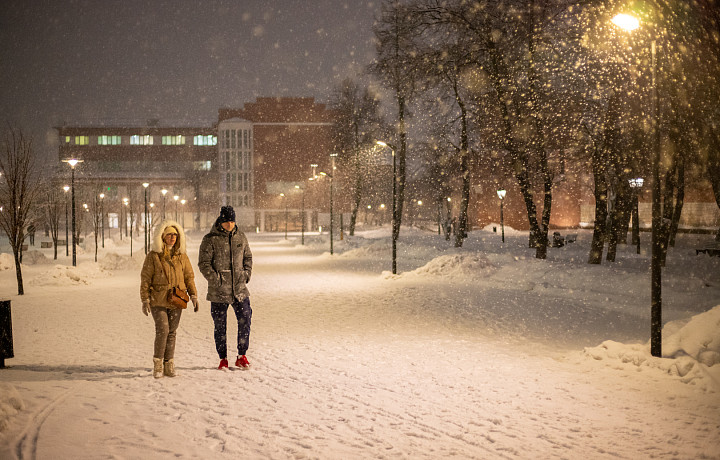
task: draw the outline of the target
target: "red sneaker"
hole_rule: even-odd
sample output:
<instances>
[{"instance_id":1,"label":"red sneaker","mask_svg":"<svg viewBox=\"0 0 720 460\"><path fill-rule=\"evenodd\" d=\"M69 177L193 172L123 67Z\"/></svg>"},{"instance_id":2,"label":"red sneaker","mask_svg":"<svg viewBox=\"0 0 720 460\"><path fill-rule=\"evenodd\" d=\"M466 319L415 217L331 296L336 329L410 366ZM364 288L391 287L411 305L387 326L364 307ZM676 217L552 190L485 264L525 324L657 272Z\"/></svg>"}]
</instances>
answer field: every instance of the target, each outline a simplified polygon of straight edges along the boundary
<instances>
[{"instance_id":1,"label":"red sneaker","mask_svg":"<svg viewBox=\"0 0 720 460\"><path fill-rule=\"evenodd\" d=\"M228 360L226 359L221 359L220 363L218 367L218 370L226 369L230 368L228 366Z\"/></svg>"},{"instance_id":2,"label":"red sneaker","mask_svg":"<svg viewBox=\"0 0 720 460\"><path fill-rule=\"evenodd\" d=\"M245 355L243 355L238 357L235 363L235 366L247 369L251 366Z\"/></svg>"}]
</instances>

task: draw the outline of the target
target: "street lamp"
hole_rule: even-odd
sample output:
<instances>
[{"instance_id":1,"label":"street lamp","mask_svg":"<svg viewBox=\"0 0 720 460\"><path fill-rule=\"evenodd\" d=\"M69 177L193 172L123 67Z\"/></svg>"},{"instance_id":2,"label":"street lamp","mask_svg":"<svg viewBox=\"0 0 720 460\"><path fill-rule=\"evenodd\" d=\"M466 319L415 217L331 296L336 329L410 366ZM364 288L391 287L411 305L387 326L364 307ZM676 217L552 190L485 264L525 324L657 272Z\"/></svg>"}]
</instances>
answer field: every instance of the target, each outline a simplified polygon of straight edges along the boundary
<instances>
[{"instance_id":1,"label":"street lamp","mask_svg":"<svg viewBox=\"0 0 720 460\"><path fill-rule=\"evenodd\" d=\"M104 242L104 224L105 220L104 213L104 199L105 195L106 194L102 193L99 195L101 199L101 208L100 212L101 216L101 229L102 241L102 245L103 249L105 247Z\"/></svg>"},{"instance_id":2,"label":"street lamp","mask_svg":"<svg viewBox=\"0 0 720 460\"><path fill-rule=\"evenodd\" d=\"M651 33L651 84L653 95L653 135L652 180L651 267L651 355L657 357L662 356L662 275L661 255L662 249L659 232L661 223L661 214L660 199L661 189L659 169L660 160L659 100L657 80L657 50L656 33L653 26ZM640 25L639 20L633 16L626 14L618 14L611 20L615 25L625 30L630 31L637 29Z\"/></svg>"},{"instance_id":3,"label":"street lamp","mask_svg":"<svg viewBox=\"0 0 720 460\"><path fill-rule=\"evenodd\" d=\"M397 273L396 255L397 253L397 238L399 233L398 222L396 214L397 198L397 189L396 184L397 180L396 173L396 161L395 148L394 146L383 141L378 140L375 144L390 148L392 153L392 158L393 170L392 177L393 185L392 194L393 194L392 203L392 275Z\"/></svg>"},{"instance_id":4,"label":"street lamp","mask_svg":"<svg viewBox=\"0 0 720 460\"><path fill-rule=\"evenodd\" d=\"M299 185L295 185L295 189L300 189L302 193L301 216L301 245L304 245L304 234L306 221L305 214L305 187L300 187Z\"/></svg>"},{"instance_id":5,"label":"street lamp","mask_svg":"<svg viewBox=\"0 0 720 460\"><path fill-rule=\"evenodd\" d=\"M505 242L504 233L504 222L503 205L504 199L506 195L506 190L502 189L498 189L500 190L497 190L497 194L500 200L500 204L501 236L503 244Z\"/></svg>"},{"instance_id":6,"label":"street lamp","mask_svg":"<svg viewBox=\"0 0 720 460\"><path fill-rule=\"evenodd\" d=\"M148 242L149 238L148 225L148 199L147 194L148 188L150 184L146 182L142 184L144 188L144 250L146 255L148 251Z\"/></svg>"},{"instance_id":7,"label":"street lamp","mask_svg":"<svg viewBox=\"0 0 720 460\"><path fill-rule=\"evenodd\" d=\"M182 224L183 228L185 227L184 218L185 214L184 205L186 204L187 200L185 199L181 199L180 202L182 206Z\"/></svg>"},{"instance_id":8,"label":"street lamp","mask_svg":"<svg viewBox=\"0 0 720 460\"><path fill-rule=\"evenodd\" d=\"M130 209L130 233L129 237L130 241L130 255L132 258L133 248L133 244L132 223L133 225L132 218L132 213ZM123 198L123 202L125 206L129 209L129 199L127 198ZM127 220L127 218L128 212L126 209L125 216ZM127 222L126 224L126 229L127 227Z\"/></svg>"},{"instance_id":9,"label":"street lamp","mask_svg":"<svg viewBox=\"0 0 720 460\"><path fill-rule=\"evenodd\" d=\"M163 203L162 220L165 221L166 217L166 195L168 192L168 190L167 189L163 189L162 188L161 193L163 197Z\"/></svg>"},{"instance_id":10,"label":"street lamp","mask_svg":"<svg viewBox=\"0 0 720 460\"><path fill-rule=\"evenodd\" d=\"M77 265L76 260L76 231L75 190L74 186L75 168L78 163L83 162L83 160L73 159L63 160L69 164L71 168L71 198L72 206L71 204L72 216L72 265L75 266Z\"/></svg>"},{"instance_id":11,"label":"street lamp","mask_svg":"<svg viewBox=\"0 0 720 460\"><path fill-rule=\"evenodd\" d=\"M66 257L69 256L69 231L68 226L69 228L68 198L67 193L70 189L70 186L64 185L63 189L65 193L65 201L66 233L65 243L66 247Z\"/></svg>"},{"instance_id":12,"label":"street lamp","mask_svg":"<svg viewBox=\"0 0 720 460\"><path fill-rule=\"evenodd\" d=\"M639 194L644 182L643 178L638 177L638 178L629 179L629 185L633 191L634 201L632 212L632 244L637 246L636 252L640 255L639 217Z\"/></svg>"},{"instance_id":13,"label":"street lamp","mask_svg":"<svg viewBox=\"0 0 720 460\"><path fill-rule=\"evenodd\" d=\"M85 211L85 213L89 212L88 206L87 203L83 203L83 208ZM87 227L88 226L84 225L85 229L85 241L87 241ZM82 222L85 223L85 214L83 214Z\"/></svg>"},{"instance_id":14,"label":"street lamp","mask_svg":"<svg viewBox=\"0 0 720 460\"><path fill-rule=\"evenodd\" d=\"M287 241L287 235L288 215L288 207L286 195L284 193L280 193L279 197L280 195L281 200L284 200L285 204L285 226L284 224L285 230L285 235L284 237Z\"/></svg>"},{"instance_id":15,"label":"street lamp","mask_svg":"<svg viewBox=\"0 0 720 460\"><path fill-rule=\"evenodd\" d=\"M330 181L330 228L329 232L330 240L330 254L333 255L333 245L334 217L333 196L333 192L334 184L333 186L335 172L336 168L335 164L335 160L338 155L337 153L330 154L331 160L331 172L328 176Z\"/></svg>"},{"instance_id":16,"label":"street lamp","mask_svg":"<svg viewBox=\"0 0 720 460\"><path fill-rule=\"evenodd\" d=\"M174 195L173 198L175 202L175 220L177 223L178 219L178 203L179 195Z\"/></svg>"}]
</instances>

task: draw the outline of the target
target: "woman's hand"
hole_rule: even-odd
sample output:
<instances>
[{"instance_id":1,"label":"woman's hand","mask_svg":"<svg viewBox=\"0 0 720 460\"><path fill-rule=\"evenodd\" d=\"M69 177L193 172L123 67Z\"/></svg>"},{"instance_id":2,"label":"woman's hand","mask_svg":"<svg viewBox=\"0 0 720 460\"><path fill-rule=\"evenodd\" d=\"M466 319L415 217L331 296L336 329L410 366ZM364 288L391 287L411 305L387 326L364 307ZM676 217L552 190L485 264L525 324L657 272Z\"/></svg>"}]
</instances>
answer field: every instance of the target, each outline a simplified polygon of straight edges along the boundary
<instances>
[{"instance_id":1,"label":"woman's hand","mask_svg":"<svg viewBox=\"0 0 720 460\"><path fill-rule=\"evenodd\" d=\"M198 312L199 310L199 301L196 295L191 296L191 298L194 308L194 312Z\"/></svg>"}]
</instances>

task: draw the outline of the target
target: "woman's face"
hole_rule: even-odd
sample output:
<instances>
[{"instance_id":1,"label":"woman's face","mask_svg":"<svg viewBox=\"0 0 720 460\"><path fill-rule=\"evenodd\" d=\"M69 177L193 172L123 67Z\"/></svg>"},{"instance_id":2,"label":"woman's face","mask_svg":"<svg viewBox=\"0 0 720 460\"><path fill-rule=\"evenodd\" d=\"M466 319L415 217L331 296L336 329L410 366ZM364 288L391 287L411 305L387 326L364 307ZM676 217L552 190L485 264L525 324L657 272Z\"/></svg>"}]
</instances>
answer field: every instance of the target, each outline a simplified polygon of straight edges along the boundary
<instances>
[{"instance_id":1,"label":"woman's face","mask_svg":"<svg viewBox=\"0 0 720 460\"><path fill-rule=\"evenodd\" d=\"M174 245L177 240L177 234L173 233L167 233L163 238L165 244L171 247L174 246Z\"/></svg>"}]
</instances>

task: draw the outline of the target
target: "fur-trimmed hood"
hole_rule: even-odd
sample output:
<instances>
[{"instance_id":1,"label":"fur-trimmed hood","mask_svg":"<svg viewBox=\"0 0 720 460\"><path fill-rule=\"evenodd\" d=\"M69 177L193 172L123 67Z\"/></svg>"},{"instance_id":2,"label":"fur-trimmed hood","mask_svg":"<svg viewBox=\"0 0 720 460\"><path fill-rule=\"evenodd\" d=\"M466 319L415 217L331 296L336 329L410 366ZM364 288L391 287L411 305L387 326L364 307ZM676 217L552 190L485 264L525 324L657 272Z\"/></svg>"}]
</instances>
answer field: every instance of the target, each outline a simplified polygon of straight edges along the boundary
<instances>
[{"instance_id":1,"label":"fur-trimmed hood","mask_svg":"<svg viewBox=\"0 0 720 460\"><path fill-rule=\"evenodd\" d=\"M163 247L164 243L162 239L162 236L166 228L173 226L179 235L175 244L177 254L182 254L186 253L186 238L182 226L178 223L172 220L166 220L156 228L152 244L152 251L162 254L163 252Z\"/></svg>"}]
</instances>

